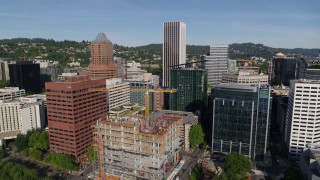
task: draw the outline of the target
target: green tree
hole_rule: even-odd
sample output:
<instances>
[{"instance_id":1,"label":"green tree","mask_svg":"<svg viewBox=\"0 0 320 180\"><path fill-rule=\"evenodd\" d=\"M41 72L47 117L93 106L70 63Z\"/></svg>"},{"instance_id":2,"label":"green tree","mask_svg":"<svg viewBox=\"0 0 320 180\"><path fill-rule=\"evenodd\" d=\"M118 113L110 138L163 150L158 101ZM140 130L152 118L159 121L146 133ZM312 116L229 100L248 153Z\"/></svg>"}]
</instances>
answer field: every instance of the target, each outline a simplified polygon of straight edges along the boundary
<instances>
[{"instance_id":1,"label":"green tree","mask_svg":"<svg viewBox=\"0 0 320 180\"><path fill-rule=\"evenodd\" d=\"M45 158L45 162L47 162L54 165L55 166L59 168L69 170L73 170L77 169L77 167L74 163L73 160L73 156L65 154L57 153L51 153Z\"/></svg>"},{"instance_id":2,"label":"green tree","mask_svg":"<svg viewBox=\"0 0 320 180\"><path fill-rule=\"evenodd\" d=\"M213 179L214 180L228 180L228 179L225 173L221 173L220 175L215 175Z\"/></svg>"},{"instance_id":3,"label":"green tree","mask_svg":"<svg viewBox=\"0 0 320 180\"><path fill-rule=\"evenodd\" d=\"M231 153L226 156L226 157L224 165L224 170L229 180L230 178L237 179L242 179L246 172L250 170L251 164L248 158L243 155L236 153Z\"/></svg>"},{"instance_id":4,"label":"green tree","mask_svg":"<svg viewBox=\"0 0 320 180\"><path fill-rule=\"evenodd\" d=\"M48 150L49 146L49 142L48 135L47 131L43 130L35 130L30 136L29 138L28 145L31 147L38 149L42 151L44 151Z\"/></svg>"},{"instance_id":5,"label":"green tree","mask_svg":"<svg viewBox=\"0 0 320 180\"><path fill-rule=\"evenodd\" d=\"M28 149L29 156L33 159L37 160L41 159L42 155L42 151L39 150L39 149L32 147Z\"/></svg>"},{"instance_id":6,"label":"green tree","mask_svg":"<svg viewBox=\"0 0 320 180\"><path fill-rule=\"evenodd\" d=\"M192 148L196 148L197 147L204 142L204 137L205 135L201 126L201 124L196 124L198 125L194 125L191 129L189 133L189 140Z\"/></svg>"},{"instance_id":7,"label":"green tree","mask_svg":"<svg viewBox=\"0 0 320 180\"><path fill-rule=\"evenodd\" d=\"M15 141L15 145L17 149L18 152L20 152L27 148L28 146L28 137L27 139L26 135L22 134L18 134L16 139Z\"/></svg>"},{"instance_id":8,"label":"green tree","mask_svg":"<svg viewBox=\"0 0 320 180\"><path fill-rule=\"evenodd\" d=\"M4 155L4 151L2 146L0 146L0 161L2 159Z\"/></svg>"},{"instance_id":9,"label":"green tree","mask_svg":"<svg viewBox=\"0 0 320 180\"><path fill-rule=\"evenodd\" d=\"M202 172L202 168L200 164L197 164L192 171L190 178L190 180L196 180L201 179Z\"/></svg>"},{"instance_id":10,"label":"green tree","mask_svg":"<svg viewBox=\"0 0 320 180\"><path fill-rule=\"evenodd\" d=\"M2 80L0 80L0 88L9 87L10 85L10 81Z\"/></svg>"},{"instance_id":11,"label":"green tree","mask_svg":"<svg viewBox=\"0 0 320 180\"><path fill-rule=\"evenodd\" d=\"M96 159L95 152L94 153L94 148L92 145L88 147L89 161L92 162Z\"/></svg>"},{"instance_id":12,"label":"green tree","mask_svg":"<svg viewBox=\"0 0 320 180\"><path fill-rule=\"evenodd\" d=\"M0 175L0 179L6 179L19 180L23 179L34 180L40 179L37 176L37 171L33 169L30 169L22 165L18 164L14 164L10 162L4 161L0 161L0 170L1 168Z\"/></svg>"}]
</instances>

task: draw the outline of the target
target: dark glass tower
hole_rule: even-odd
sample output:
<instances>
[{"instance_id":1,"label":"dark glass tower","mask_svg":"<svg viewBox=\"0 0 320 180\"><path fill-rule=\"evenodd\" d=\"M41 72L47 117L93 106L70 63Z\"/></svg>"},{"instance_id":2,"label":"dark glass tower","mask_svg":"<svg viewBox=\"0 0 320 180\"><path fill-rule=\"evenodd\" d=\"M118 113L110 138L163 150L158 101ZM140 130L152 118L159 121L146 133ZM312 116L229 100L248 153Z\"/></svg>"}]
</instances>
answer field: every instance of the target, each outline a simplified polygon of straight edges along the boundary
<instances>
[{"instance_id":1,"label":"dark glass tower","mask_svg":"<svg viewBox=\"0 0 320 180\"><path fill-rule=\"evenodd\" d=\"M290 80L292 80L296 79L296 69L297 63L296 59L289 58L282 54L283 53L279 53L275 55L272 60L272 80L271 84L274 85L279 86L283 85L285 86L289 86L290 82Z\"/></svg>"},{"instance_id":2,"label":"dark glass tower","mask_svg":"<svg viewBox=\"0 0 320 180\"><path fill-rule=\"evenodd\" d=\"M176 89L177 91L176 93L172 93L169 98L169 110L186 111L194 112L197 110L204 110L207 105L207 74L206 70L189 68L187 69L174 69L170 70L171 77L170 80L170 88Z\"/></svg>"},{"instance_id":3,"label":"dark glass tower","mask_svg":"<svg viewBox=\"0 0 320 180\"><path fill-rule=\"evenodd\" d=\"M269 113L271 108L270 97L270 88L267 86L262 87L256 86L232 85L225 85L221 84L216 86L212 91L213 99L213 122L212 145L212 150L216 152L230 153L235 152L248 156L251 158L255 158L259 156L263 158L266 152L267 142L268 140L270 123L269 118Z\"/></svg>"},{"instance_id":4,"label":"dark glass tower","mask_svg":"<svg viewBox=\"0 0 320 180\"><path fill-rule=\"evenodd\" d=\"M40 73L40 64L36 64L31 61L16 61L16 63L14 64L9 64L10 84L10 86L18 87L21 89L25 89L27 93L28 92L35 93L39 93L41 92Z\"/></svg>"}]
</instances>

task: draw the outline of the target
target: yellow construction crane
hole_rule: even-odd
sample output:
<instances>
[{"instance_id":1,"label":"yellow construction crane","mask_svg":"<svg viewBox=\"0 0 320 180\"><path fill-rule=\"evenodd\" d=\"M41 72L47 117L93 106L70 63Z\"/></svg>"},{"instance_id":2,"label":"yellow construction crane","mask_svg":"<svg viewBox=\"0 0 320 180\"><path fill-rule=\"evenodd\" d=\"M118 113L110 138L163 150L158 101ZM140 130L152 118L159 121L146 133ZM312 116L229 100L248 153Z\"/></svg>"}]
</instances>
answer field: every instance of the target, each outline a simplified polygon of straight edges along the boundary
<instances>
[{"instance_id":1,"label":"yellow construction crane","mask_svg":"<svg viewBox=\"0 0 320 180\"><path fill-rule=\"evenodd\" d=\"M149 84L147 81L146 86L146 88L144 89L131 89L128 91L134 92L145 92L145 109L144 118L147 122L149 119L149 92L159 93L160 92L167 92L172 93L176 92L176 89L160 89L162 88L154 89L149 89ZM119 89L115 88L114 89L102 88L89 88L88 91L91 92L103 92L120 91L126 91L128 90L123 89Z\"/></svg>"}]
</instances>

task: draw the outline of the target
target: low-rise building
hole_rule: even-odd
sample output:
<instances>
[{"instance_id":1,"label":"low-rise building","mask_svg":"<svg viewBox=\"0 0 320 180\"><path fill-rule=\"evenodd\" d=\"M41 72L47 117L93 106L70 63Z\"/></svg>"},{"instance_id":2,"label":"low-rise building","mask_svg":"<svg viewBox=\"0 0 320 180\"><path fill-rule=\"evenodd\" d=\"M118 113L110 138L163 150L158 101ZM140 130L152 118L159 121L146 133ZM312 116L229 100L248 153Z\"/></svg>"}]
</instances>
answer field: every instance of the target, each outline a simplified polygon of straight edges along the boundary
<instances>
[{"instance_id":1,"label":"low-rise building","mask_svg":"<svg viewBox=\"0 0 320 180\"><path fill-rule=\"evenodd\" d=\"M76 72L72 72L74 73L63 73L60 75L58 75L58 80L63 81L68 77L76 76L79 74Z\"/></svg>"},{"instance_id":2,"label":"low-rise building","mask_svg":"<svg viewBox=\"0 0 320 180\"><path fill-rule=\"evenodd\" d=\"M268 75L260 74L254 71L240 71L236 72L228 72L222 73L222 83L235 83L249 85L268 85Z\"/></svg>"},{"instance_id":3,"label":"low-rise building","mask_svg":"<svg viewBox=\"0 0 320 180\"><path fill-rule=\"evenodd\" d=\"M4 87L6 88L1 88L0 91L0 100L7 101L13 100L13 99L25 96L25 90L23 89L19 89L19 87Z\"/></svg>"}]
</instances>

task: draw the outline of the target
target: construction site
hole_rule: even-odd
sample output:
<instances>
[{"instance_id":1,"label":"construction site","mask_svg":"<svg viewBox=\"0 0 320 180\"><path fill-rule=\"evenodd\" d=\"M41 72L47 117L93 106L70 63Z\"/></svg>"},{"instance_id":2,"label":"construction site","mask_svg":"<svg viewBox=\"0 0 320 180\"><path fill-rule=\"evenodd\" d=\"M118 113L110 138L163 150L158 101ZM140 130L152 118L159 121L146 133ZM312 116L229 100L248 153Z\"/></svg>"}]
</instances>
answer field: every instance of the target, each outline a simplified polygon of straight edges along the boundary
<instances>
[{"instance_id":1,"label":"construction site","mask_svg":"<svg viewBox=\"0 0 320 180\"><path fill-rule=\"evenodd\" d=\"M138 117L130 116L118 118L110 118L105 121L98 121L94 127L94 144L97 157L98 171L97 179L166 179L172 171L175 165L179 163L180 159L180 150L189 150L189 139L188 135L190 130L193 125L198 123L198 117L192 113L188 112L172 111L159 111L152 114L148 121L142 119Z\"/></svg>"}]
</instances>

